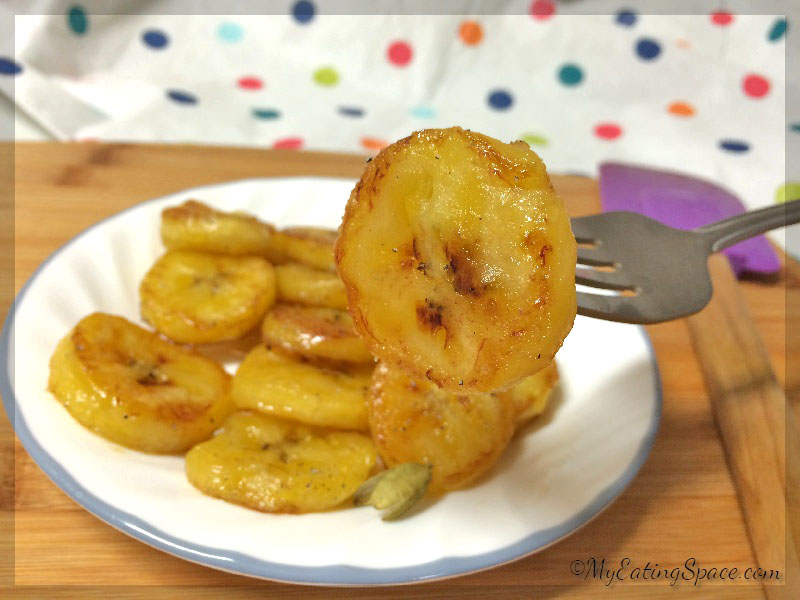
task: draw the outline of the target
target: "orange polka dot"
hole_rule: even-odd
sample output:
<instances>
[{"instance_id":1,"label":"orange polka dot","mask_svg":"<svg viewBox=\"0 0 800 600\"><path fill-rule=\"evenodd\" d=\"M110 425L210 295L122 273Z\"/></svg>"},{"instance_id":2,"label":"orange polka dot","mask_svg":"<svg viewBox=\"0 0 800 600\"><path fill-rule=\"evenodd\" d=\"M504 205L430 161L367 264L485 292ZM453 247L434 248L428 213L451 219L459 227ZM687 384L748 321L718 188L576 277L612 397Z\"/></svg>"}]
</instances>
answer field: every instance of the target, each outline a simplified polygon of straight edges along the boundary
<instances>
[{"instance_id":1,"label":"orange polka dot","mask_svg":"<svg viewBox=\"0 0 800 600\"><path fill-rule=\"evenodd\" d=\"M469 45L477 45L482 41L483 35L483 30L480 24L475 21L467 20L462 22L459 28L459 36L464 44Z\"/></svg>"},{"instance_id":2,"label":"orange polka dot","mask_svg":"<svg viewBox=\"0 0 800 600\"><path fill-rule=\"evenodd\" d=\"M694 107L690 104L686 102L681 101L677 101L672 103L668 106L668 111L672 114L677 116L686 117L693 116L696 111Z\"/></svg>"},{"instance_id":3,"label":"orange polka dot","mask_svg":"<svg viewBox=\"0 0 800 600\"><path fill-rule=\"evenodd\" d=\"M690 48L692 43L688 40L681 38L676 41L676 45L681 48L686 49Z\"/></svg>"},{"instance_id":4,"label":"orange polka dot","mask_svg":"<svg viewBox=\"0 0 800 600\"><path fill-rule=\"evenodd\" d=\"M361 139L361 143L364 148L371 151L378 151L389 145L385 140L369 137L364 137Z\"/></svg>"}]
</instances>

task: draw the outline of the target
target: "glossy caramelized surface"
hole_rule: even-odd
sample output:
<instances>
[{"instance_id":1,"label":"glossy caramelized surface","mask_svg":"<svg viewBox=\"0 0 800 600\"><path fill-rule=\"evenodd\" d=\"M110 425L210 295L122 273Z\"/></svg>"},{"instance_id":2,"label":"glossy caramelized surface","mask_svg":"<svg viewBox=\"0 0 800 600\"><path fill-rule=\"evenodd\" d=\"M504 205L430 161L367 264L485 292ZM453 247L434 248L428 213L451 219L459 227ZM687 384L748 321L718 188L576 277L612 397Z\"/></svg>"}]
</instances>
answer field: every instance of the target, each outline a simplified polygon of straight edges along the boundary
<instances>
[{"instance_id":1,"label":"glossy caramelized surface","mask_svg":"<svg viewBox=\"0 0 800 600\"><path fill-rule=\"evenodd\" d=\"M279 257L278 244L275 229L272 225L265 223L250 215L220 211L195 200L189 200L180 205L168 208L162 211L161 232L162 241L168 250L193 250L238 256L247 255L264 255L271 259Z\"/></svg>"},{"instance_id":2,"label":"glossy caramelized surface","mask_svg":"<svg viewBox=\"0 0 800 600\"><path fill-rule=\"evenodd\" d=\"M147 273L140 284L141 311L144 318L156 329L177 342L199 344L236 339L257 325L274 302L276 295L276 276L273 266L262 258L225 256L185 251L171 251L160 257Z\"/></svg>"},{"instance_id":3,"label":"glossy caramelized surface","mask_svg":"<svg viewBox=\"0 0 800 600\"><path fill-rule=\"evenodd\" d=\"M261 329L262 339L267 346L287 354L310 359L355 364L371 364L374 360L361 339L356 333L352 319L346 311L329 308L282 304L277 304L265 316Z\"/></svg>"},{"instance_id":4,"label":"glossy caramelized surface","mask_svg":"<svg viewBox=\"0 0 800 600\"><path fill-rule=\"evenodd\" d=\"M190 482L204 493L262 511L291 513L320 511L335 507L351 496L366 479L376 462L374 443L366 436L358 433L317 429L270 416L243 411L231 415L217 436L192 448L186 456L186 473Z\"/></svg>"},{"instance_id":5,"label":"glossy caramelized surface","mask_svg":"<svg viewBox=\"0 0 800 600\"><path fill-rule=\"evenodd\" d=\"M335 273L318 270L299 263L278 264L275 268L278 300L287 303L295 303L310 306L327 307L343 310L347 310L347 298L344 285L339 277Z\"/></svg>"},{"instance_id":6,"label":"glossy caramelized surface","mask_svg":"<svg viewBox=\"0 0 800 600\"><path fill-rule=\"evenodd\" d=\"M386 148L369 164L349 200L336 249L337 268L346 286L351 314L369 349L382 360L453 391L490 391L507 387L549 364L572 326L576 310L574 274L577 249L563 201L554 192L541 159L522 142L508 144L459 128L420 131Z\"/></svg>"},{"instance_id":7,"label":"glossy caramelized surface","mask_svg":"<svg viewBox=\"0 0 800 600\"><path fill-rule=\"evenodd\" d=\"M162 339L156 335L122 318L101 313L95 313L82 319L58 345L50 361L49 390L82 425L112 441L142 451L154 453L178 453L209 437L233 409L229 394L231 377L215 362Z\"/></svg>"},{"instance_id":8,"label":"glossy caramelized surface","mask_svg":"<svg viewBox=\"0 0 800 600\"><path fill-rule=\"evenodd\" d=\"M232 394L236 407L293 419L307 424L357 430L367 430L366 400L372 369L370 364L352 372L345 372L335 369L321 368L267 349L263 346L258 346L249 352L239 367L234 377Z\"/></svg>"},{"instance_id":9,"label":"glossy caramelized surface","mask_svg":"<svg viewBox=\"0 0 800 600\"><path fill-rule=\"evenodd\" d=\"M453 394L439 388L431 382L410 377L397 368L380 363L374 373L369 402L369 419L372 436L385 463L389 466L410 462L432 465L431 491L439 492L462 487L488 471L500 457L514 431L518 407L489 393L465 394Z\"/></svg>"}]
</instances>

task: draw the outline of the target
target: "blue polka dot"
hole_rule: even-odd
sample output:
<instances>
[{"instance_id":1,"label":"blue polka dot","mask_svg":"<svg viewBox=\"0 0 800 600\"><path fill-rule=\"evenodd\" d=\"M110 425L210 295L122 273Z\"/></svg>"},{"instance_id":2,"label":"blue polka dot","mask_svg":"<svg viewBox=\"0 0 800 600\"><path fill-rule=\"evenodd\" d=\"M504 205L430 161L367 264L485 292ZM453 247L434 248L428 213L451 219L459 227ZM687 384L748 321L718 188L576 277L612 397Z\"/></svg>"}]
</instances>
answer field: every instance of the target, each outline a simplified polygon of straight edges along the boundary
<instances>
[{"instance_id":1,"label":"blue polka dot","mask_svg":"<svg viewBox=\"0 0 800 600\"><path fill-rule=\"evenodd\" d=\"M158 30L148 30L142 34L142 40L144 44L154 49L161 49L167 46L169 41L166 34Z\"/></svg>"},{"instance_id":2,"label":"blue polka dot","mask_svg":"<svg viewBox=\"0 0 800 600\"><path fill-rule=\"evenodd\" d=\"M617 13L616 18L616 22L620 25L627 27L631 27L636 23L637 19L636 13L628 9L622 9Z\"/></svg>"},{"instance_id":3,"label":"blue polka dot","mask_svg":"<svg viewBox=\"0 0 800 600\"><path fill-rule=\"evenodd\" d=\"M504 90L498 90L491 92L488 98L488 102L491 107L497 110L506 110L510 108L513 103L513 98L510 93Z\"/></svg>"},{"instance_id":4,"label":"blue polka dot","mask_svg":"<svg viewBox=\"0 0 800 600\"><path fill-rule=\"evenodd\" d=\"M240 41L244 36L244 29L239 25L232 22L223 22L218 26L217 33L218 37L224 42L233 43Z\"/></svg>"},{"instance_id":5,"label":"blue polka dot","mask_svg":"<svg viewBox=\"0 0 800 600\"><path fill-rule=\"evenodd\" d=\"M256 118L264 120L272 120L280 118L280 112L274 109L260 108L254 108L252 112L253 116Z\"/></svg>"},{"instance_id":6,"label":"blue polka dot","mask_svg":"<svg viewBox=\"0 0 800 600\"><path fill-rule=\"evenodd\" d=\"M776 20L770 29L768 33L768 41L775 42L783 38L787 30L787 20L781 17Z\"/></svg>"},{"instance_id":7,"label":"blue polka dot","mask_svg":"<svg viewBox=\"0 0 800 600\"><path fill-rule=\"evenodd\" d=\"M437 115L433 108L424 106L418 106L410 109L410 115L417 118L421 118L426 119L433 118Z\"/></svg>"},{"instance_id":8,"label":"blue polka dot","mask_svg":"<svg viewBox=\"0 0 800 600\"><path fill-rule=\"evenodd\" d=\"M176 103L188 105L192 105L197 104L198 100L197 97L190 93L184 91L171 89L167 91L167 96Z\"/></svg>"},{"instance_id":9,"label":"blue polka dot","mask_svg":"<svg viewBox=\"0 0 800 600\"><path fill-rule=\"evenodd\" d=\"M793 123L790 127L790 128L792 131L800 133L800 123Z\"/></svg>"},{"instance_id":10,"label":"blue polka dot","mask_svg":"<svg viewBox=\"0 0 800 600\"><path fill-rule=\"evenodd\" d=\"M638 56L644 60L652 60L658 57L661 52L661 45L656 41L649 38L641 38L636 44L636 52Z\"/></svg>"},{"instance_id":11,"label":"blue polka dot","mask_svg":"<svg viewBox=\"0 0 800 600\"><path fill-rule=\"evenodd\" d=\"M74 5L69 10L67 14L68 23L71 30L77 35L83 35L88 31L89 25L88 17L84 9L78 5Z\"/></svg>"},{"instance_id":12,"label":"blue polka dot","mask_svg":"<svg viewBox=\"0 0 800 600\"><path fill-rule=\"evenodd\" d=\"M350 106L342 106L337 109L340 115L351 117L364 117L365 112L362 108Z\"/></svg>"},{"instance_id":13,"label":"blue polka dot","mask_svg":"<svg viewBox=\"0 0 800 600\"><path fill-rule=\"evenodd\" d=\"M577 64L568 63L561 67L558 72L558 78L561 83L566 86L574 86L580 84L583 79L583 71Z\"/></svg>"},{"instance_id":14,"label":"blue polka dot","mask_svg":"<svg viewBox=\"0 0 800 600\"><path fill-rule=\"evenodd\" d=\"M294 4L292 8L292 14L294 18L298 23L305 24L311 21L315 14L315 7L313 3L307 0L300 0Z\"/></svg>"},{"instance_id":15,"label":"blue polka dot","mask_svg":"<svg viewBox=\"0 0 800 600\"><path fill-rule=\"evenodd\" d=\"M22 66L18 63L11 59L6 57L0 57L0 74L5 75L16 75L20 74L23 70Z\"/></svg>"},{"instance_id":16,"label":"blue polka dot","mask_svg":"<svg viewBox=\"0 0 800 600\"><path fill-rule=\"evenodd\" d=\"M750 145L746 142L738 140L725 139L718 142L721 149L734 153L742 153L746 152L750 149Z\"/></svg>"}]
</instances>

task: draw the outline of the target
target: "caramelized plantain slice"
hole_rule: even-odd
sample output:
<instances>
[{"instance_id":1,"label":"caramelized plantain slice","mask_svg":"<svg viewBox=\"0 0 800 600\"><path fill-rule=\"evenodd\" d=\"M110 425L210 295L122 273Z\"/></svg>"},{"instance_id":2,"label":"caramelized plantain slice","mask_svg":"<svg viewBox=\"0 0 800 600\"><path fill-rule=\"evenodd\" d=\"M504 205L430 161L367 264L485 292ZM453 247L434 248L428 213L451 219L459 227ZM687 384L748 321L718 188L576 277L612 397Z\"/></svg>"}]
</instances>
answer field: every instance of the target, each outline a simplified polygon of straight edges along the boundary
<instances>
[{"instance_id":1,"label":"caramelized plantain slice","mask_svg":"<svg viewBox=\"0 0 800 600\"><path fill-rule=\"evenodd\" d=\"M195 344L202 344L236 339L255 327L275 301L276 288L274 267L265 260L257 257L231 257L184 251L171 251L162 256L145 276L140 286L141 314L154 328L177 342Z\"/></svg>"},{"instance_id":2,"label":"caramelized plantain slice","mask_svg":"<svg viewBox=\"0 0 800 600\"><path fill-rule=\"evenodd\" d=\"M351 315L369 350L381 360L456 393L493 391L507 388L550 363L572 326L576 311L575 281L576 245L563 201L555 194L541 159L522 141L509 144L455 127L420 131L385 148L371 161L351 194L335 248L338 271L346 287Z\"/></svg>"},{"instance_id":3,"label":"caramelized plantain slice","mask_svg":"<svg viewBox=\"0 0 800 600\"><path fill-rule=\"evenodd\" d=\"M280 257L279 245L274 227L257 219L253 216L240 213L232 213L216 210L196 200L188 200L184 204L162 210L161 233L162 241L168 250L185 250L237 256L264 256L271 259Z\"/></svg>"},{"instance_id":4,"label":"caramelized plantain slice","mask_svg":"<svg viewBox=\"0 0 800 600\"><path fill-rule=\"evenodd\" d=\"M296 262L319 270L335 272L335 265L333 257L333 247L338 235L338 231L316 227L289 227L276 232L275 239L280 256L279 263Z\"/></svg>"},{"instance_id":5,"label":"caramelized plantain slice","mask_svg":"<svg viewBox=\"0 0 800 600\"><path fill-rule=\"evenodd\" d=\"M263 346L257 346L247 356L239 367L234 377L232 395L237 407L275 415L313 425L355 430L367 430L366 397L370 383L371 369L367 372L347 372L310 365L269 350Z\"/></svg>"},{"instance_id":6,"label":"caramelized plantain slice","mask_svg":"<svg viewBox=\"0 0 800 600\"><path fill-rule=\"evenodd\" d=\"M190 482L203 493L265 512L300 513L326 510L335 507L351 496L366 479L376 463L375 447L369 437L359 433L328 430L301 425L271 416L245 411L232 414L217 436L192 448L186 456L186 473Z\"/></svg>"},{"instance_id":7,"label":"caramelized plantain slice","mask_svg":"<svg viewBox=\"0 0 800 600\"><path fill-rule=\"evenodd\" d=\"M82 319L58 345L51 359L48 388L54 395L82 425L112 441L140 451L163 454L181 453L196 443L209 437L234 408L230 398L230 377L215 362L168 342L122 318L102 313L95 313Z\"/></svg>"},{"instance_id":8,"label":"caramelized plantain slice","mask_svg":"<svg viewBox=\"0 0 800 600\"><path fill-rule=\"evenodd\" d=\"M432 465L431 490L437 492L463 487L490 469L501 455L513 434L518 407L491 394L451 394L428 381L415 379L384 363L379 363L374 372L368 407L370 429L379 452L388 467L410 462Z\"/></svg>"},{"instance_id":9,"label":"caramelized plantain slice","mask_svg":"<svg viewBox=\"0 0 800 600\"><path fill-rule=\"evenodd\" d=\"M293 356L315 360L330 361L334 363L369 364L375 361L354 329L352 319L347 312L336 309L295 305L277 304L267 314L262 324L262 339L267 346Z\"/></svg>"},{"instance_id":10,"label":"caramelized plantain slice","mask_svg":"<svg viewBox=\"0 0 800 600\"><path fill-rule=\"evenodd\" d=\"M290 263L276 266L277 290L278 301L286 303L296 303L310 306L325 307L343 310L347 310L347 298L344 286L338 274L322 271L296 263Z\"/></svg>"}]
</instances>

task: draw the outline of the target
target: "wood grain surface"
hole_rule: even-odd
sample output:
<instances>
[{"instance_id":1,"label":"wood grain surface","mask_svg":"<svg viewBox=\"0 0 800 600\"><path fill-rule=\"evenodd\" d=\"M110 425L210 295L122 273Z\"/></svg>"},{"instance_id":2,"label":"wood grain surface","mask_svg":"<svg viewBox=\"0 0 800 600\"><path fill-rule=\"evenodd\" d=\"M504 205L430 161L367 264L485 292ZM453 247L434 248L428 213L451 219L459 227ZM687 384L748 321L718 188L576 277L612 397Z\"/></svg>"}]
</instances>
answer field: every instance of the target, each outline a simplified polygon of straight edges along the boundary
<instances>
[{"instance_id":1,"label":"wood grain surface","mask_svg":"<svg viewBox=\"0 0 800 600\"><path fill-rule=\"evenodd\" d=\"M0 511L2 532L0 598L7 592L16 597L93 597L298 598L512 598L675 597L668 581L615 582L612 586L571 575L570 563L595 557L615 566L628 557L633 565L672 569L693 557L702 567L776 568L768 564L757 565L700 369L685 320L648 327L661 371L664 404L661 426L652 453L630 487L603 513L572 536L535 555L490 570L445 581L409 586L370 589L314 588L258 581L189 563L137 542L88 514L48 480L15 439L6 415L0 416ZM196 186L244 178L295 175L360 176L365 157L313 153L185 146L25 143L14 146L14 197L4 194L1 218L12 212L15 231L0 229L4 251L3 276L18 291L36 267L54 250L92 223L141 201ZM775 375L796 407L800 378L794 366L800 349L785 328L797 326L800 314L786 311L787 302L797 304L800 277L793 263L775 281L744 281L738 286L766 349ZM555 176L552 181L575 215L593 213L599 207L597 182L589 178ZM678 592L687 597L764 598L762 584L741 580L730 583L680 584ZM0 310L5 314L11 294L4 293ZM4 157L10 154L9 145L3 146Z\"/></svg>"}]
</instances>

